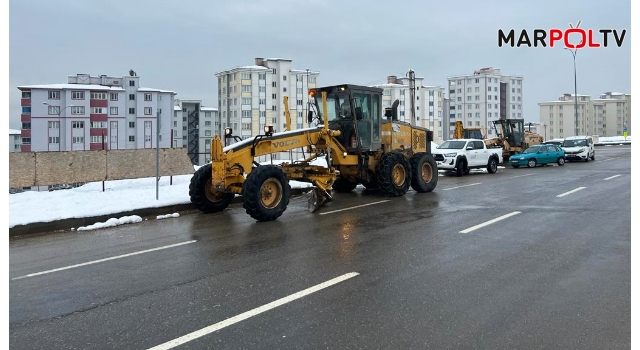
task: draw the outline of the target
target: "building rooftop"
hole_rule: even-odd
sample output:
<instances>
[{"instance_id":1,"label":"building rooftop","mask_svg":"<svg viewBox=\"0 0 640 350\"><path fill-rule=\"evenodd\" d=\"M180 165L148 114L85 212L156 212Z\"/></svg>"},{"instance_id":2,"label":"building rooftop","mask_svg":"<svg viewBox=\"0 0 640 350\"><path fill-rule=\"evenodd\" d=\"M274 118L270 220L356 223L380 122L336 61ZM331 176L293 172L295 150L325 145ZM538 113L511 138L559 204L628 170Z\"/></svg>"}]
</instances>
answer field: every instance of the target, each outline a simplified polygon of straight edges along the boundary
<instances>
[{"instance_id":1,"label":"building rooftop","mask_svg":"<svg viewBox=\"0 0 640 350\"><path fill-rule=\"evenodd\" d=\"M175 95L177 95L177 93L173 91L167 90L158 89L141 87L136 91L143 92L154 92L167 93L171 93Z\"/></svg>"},{"instance_id":2,"label":"building rooftop","mask_svg":"<svg viewBox=\"0 0 640 350\"><path fill-rule=\"evenodd\" d=\"M306 70L292 69L291 68L290 72L295 73L305 73L306 75L307 71ZM315 71L309 70L308 74L320 74L319 72Z\"/></svg>"},{"instance_id":3,"label":"building rooftop","mask_svg":"<svg viewBox=\"0 0 640 350\"><path fill-rule=\"evenodd\" d=\"M174 111L182 111L182 108L180 106L176 105L174 105Z\"/></svg>"},{"instance_id":4,"label":"building rooftop","mask_svg":"<svg viewBox=\"0 0 640 350\"><path fill-rule=\"evenodd\" d=\"M217 111L219 110L215 107L204 107L204 106L199 109L202 111Z\"/></svg>"},{"instance_id":5,"label":"building rooftop","mask_svg":"<svg viewBox=\"0 0 640 350\"><path fill-rule=\"evenodd\" d=\"M72 90L88 90L117 91L124 91L124 89L120 87L114 87L99 85L72 84L46 84L42 85L24 85L16 87L19 89L49 89Z\"/></svg>"},{"instance_id":6,"label":"building rooftop","mask_svg":"<svg viewBox=\"0 0 640 350\"><path fill-rule=\"evenodd\" d=\"M12 135L19 134L17 135L21 134L21 130L11 129L9 129L9 134Z\"/></svg>"}]
</instances>

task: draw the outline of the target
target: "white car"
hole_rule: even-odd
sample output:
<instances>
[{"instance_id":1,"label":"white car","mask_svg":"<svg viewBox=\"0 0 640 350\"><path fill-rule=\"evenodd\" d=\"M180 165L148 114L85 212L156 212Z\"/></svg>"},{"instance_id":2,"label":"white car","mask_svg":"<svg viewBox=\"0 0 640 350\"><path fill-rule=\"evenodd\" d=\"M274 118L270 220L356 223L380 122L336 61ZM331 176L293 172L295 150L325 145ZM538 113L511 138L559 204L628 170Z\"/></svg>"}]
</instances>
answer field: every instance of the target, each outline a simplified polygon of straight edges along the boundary
<instances>
[{"instance_id":1,"label":"white car","mask_svg":"<svg viewBox=\"0 0 640 350\"><path fill-rule=\"evenodd\" d=\"M486 168L489 173L496 173L498 164L501 163L502 148L487 148L483 140L477 139L455 139L445 141L435 149L432 150L433 155L439 169L455 171L457 176L461 176L469 173L471 169L475 169Z\"/></svg>"},{"instance_id":2,"label":"white car","mask_svg":"<svg viewBox=\"0 0 640 350\"><path fill-rule=\"evenodd\" d=\"M565 138L561 147L565 152L565 159L568 161L577 160L581 160L587 162L590 160L595 160L595 148L592 136L570 136Z\"/></svg>"}]
</instances>

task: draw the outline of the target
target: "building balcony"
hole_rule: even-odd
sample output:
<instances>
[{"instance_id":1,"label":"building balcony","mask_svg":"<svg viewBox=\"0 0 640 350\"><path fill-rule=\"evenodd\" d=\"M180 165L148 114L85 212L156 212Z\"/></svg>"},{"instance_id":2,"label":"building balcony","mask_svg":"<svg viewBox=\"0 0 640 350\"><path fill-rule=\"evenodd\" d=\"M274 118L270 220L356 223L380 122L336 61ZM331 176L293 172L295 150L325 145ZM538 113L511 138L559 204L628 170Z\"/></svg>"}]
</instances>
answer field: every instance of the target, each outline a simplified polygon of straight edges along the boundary
<instances>
[{"instance_id":1,"label":"building balcony","mask_svg":"<svg viewBox=\"0 0 640 350\"><path fill-rule=\"evenodd\" d=\"M107 145L104 143L90 143L90 150L100 150L107 149Z\"/></svg>"},{"instance_id":2,"label":"building balcony","mask_svg":"<svg viewBox=\"0 0 640 350\"><path fill-rule=\"evenodd\" d=\"M106 114L90 114L90 120L91 122L106 121L108 120L108 115Z\"/></svg>"},{"instance_id":3,"label":"building balcony","mask_svg":"<svg viewBox=\"0 0 640 350\"><path fill-rule=\"evenodd\" d=\"M107 129L105 128L90 128L90 136L106 136L107 134Z\"/></svg>"},{"instance_id":4,"label":"building balcony","mask_svg":"<svg viewBox=\"0 0 640 350\"><path fill-rule=\"evenodd\" d=\"M108 105L108 100L96 99L91 99L90 102L90 107L107 107Z\"/></svg>"},{"instance_id":5,"label":"building balcony","mask_svg":"<svg viewBox=\"0 0 640 350\"><path fill-rule=\"evenodd\" d=\"M31 120L31 115L29 114L21 114L21 122L30 122Z\"/></svg>"},{"instance_id":6,"label":"building balcony","mask_svg":"<svg viewBox=\"0 0 640 350\"><path fill-rule=\"evenodd\" d=\"M21 137L31 137L31 130L29 129L22 129L21 132Z\"/></svg>"},{"instance_id":7,"label":"building balcony","mask_svg":"<svg viewBox=\"0 0 640 350\"><path fill-rule=\"evenodd\" d=\"M21 106L25 107L27 106L31 106L31 99L29 98L22 98L21 101Z\"/></svg>"},{"instance_id":8,"label":"building balcony","mask_svg":"<svg viewBox=\"0 0 640 350\"><path fill-rule=\"evenodd\" d=\"M21 152L31 152L31 145L22 145L20 146L21 148Z\"/></svg>"}]
</instances>

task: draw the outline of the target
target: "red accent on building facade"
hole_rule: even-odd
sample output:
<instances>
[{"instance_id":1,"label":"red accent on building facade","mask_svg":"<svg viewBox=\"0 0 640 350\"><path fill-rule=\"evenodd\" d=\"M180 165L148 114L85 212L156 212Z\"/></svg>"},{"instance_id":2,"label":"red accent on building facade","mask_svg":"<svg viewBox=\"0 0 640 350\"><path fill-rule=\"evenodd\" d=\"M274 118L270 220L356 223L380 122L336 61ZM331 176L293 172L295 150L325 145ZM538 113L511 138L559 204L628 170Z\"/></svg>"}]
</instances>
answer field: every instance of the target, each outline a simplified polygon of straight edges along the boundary
<instances>
[{"instance_id":1,"label":"red accent on building facade","mask_svg":"<svg viewBox=\"0 0 640 350\"><path fill-rule=\"evenodd\" d=\"M30 122L31 120L31 115L29 114L21 114L21 122Z\"/></svg>"},{"instance_id":2,"label":"red accent on building facade","mask_svg":"<svg viewBox=\"0 0 640 350\"><path fill-rule=\"evenodd\" d=\"M29 98L21 98L21 106L31 106L31 99Z\"/></svg>"},{"instance_id":3,"label":"red accent on building facade","mask_svg":"<svg viewBox=\"0 0 640 350\"><path fill-rule=\"evenodd\" d=\"M31 137L31 130L29 129L22 129L21 132L21 137Z\"/></svg>"},{"instance_id":4,"label":"red accent on building facade","mask_svg":"<svg viewBox=\"0 0 640 350\"><path fill-rule=\"evenodd\" d=\"M108 105L108 100L95 99L91 99L90 102L90 107L107 107Z\"/></svg>"},{"instance_id":5,"label":"red accent on building facade","mask_svg":"<svg viewBox=\"0 0 640 350\"><path fill-rule=\"evenodd\" d=\"M106 145L102 143L90 143L90 150L99 150L106 149Z\"/></svg>"},{"instance_id":6,"label":"red accent on building facade","mask_svg":"<svg viewBox=\"0 0 640 350\"><path fill-rule=\"evenodd\" d=\"M31 145L21 145L21 152L31 152Z\"/></svg>"},{"instance_id":7,"label":"red accent on building facade","mask_svg":"<svg viewBox=\"0 0 640 350\"><path fill-rule=\"evenodd\" d=\"M107 134L107 129L105 128L90 128L90 136L102 136L104 132L105 138Z\"/></svg>"},{"instance_id":8,"label":"red accent on building facade","mask_svg":"<svg viewBox=\"0 0 640 350\"><path fill-rule=\"evenodd\" d=\"M104 122L108 121L108 115L106 114L90 114L90 121L93 122Z\"/></svg>"}]
</instances>

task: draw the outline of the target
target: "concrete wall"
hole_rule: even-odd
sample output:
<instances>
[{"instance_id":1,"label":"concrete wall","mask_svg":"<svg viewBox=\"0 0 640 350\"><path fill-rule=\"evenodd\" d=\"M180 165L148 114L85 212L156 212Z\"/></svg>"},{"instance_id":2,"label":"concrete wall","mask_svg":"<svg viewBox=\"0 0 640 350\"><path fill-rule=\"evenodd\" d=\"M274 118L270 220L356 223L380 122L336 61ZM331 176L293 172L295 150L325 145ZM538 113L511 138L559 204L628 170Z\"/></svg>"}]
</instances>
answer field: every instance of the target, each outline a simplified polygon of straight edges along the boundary
<instances>
[{"instance_id":1,"label":"concrete wall","mask_svg":"<svg viewBox=\"0 0 640 350\"><path fill-rule=\"evenodd\" d=\"M9 153L9 187L39 186L79 182L87 182L152 177L156 175L156 149L138 149L134 150L105 150L62 152L29 152ZM160 176L194 174L194 168L184 148L172 149L160 149L159 163L160 167Z\"/></svg>"}]
</instances>

